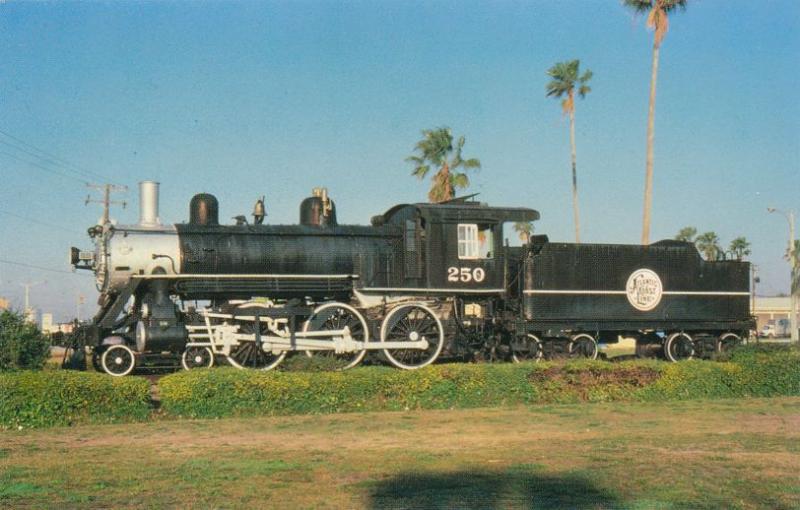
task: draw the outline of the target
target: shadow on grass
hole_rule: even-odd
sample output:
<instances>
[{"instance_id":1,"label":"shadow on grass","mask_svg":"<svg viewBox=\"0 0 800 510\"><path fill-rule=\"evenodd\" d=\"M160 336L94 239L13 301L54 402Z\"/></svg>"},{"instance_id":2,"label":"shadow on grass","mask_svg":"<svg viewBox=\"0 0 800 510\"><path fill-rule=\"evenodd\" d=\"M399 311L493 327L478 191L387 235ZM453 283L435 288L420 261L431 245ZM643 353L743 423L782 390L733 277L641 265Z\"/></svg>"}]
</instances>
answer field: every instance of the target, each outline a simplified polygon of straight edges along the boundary
<instances>
[{"instance_id":1,"label":"shadow on grass","mask_svg":"<svg viewBox=\"0 0 800 510\"><path fill-rule=\"evenodd\" d=\"M369 495L369 508L382 509L418 508L423 509L480 509L503 508L545 509L559 509L564 508L589 509L617 508L623 505L618 498L604 489L598 487L586 477L568 474L560 476L553 476L523 470L497 471L465 471L446 473L405 473L372 485Z\"/></svg>"}]
</instances>

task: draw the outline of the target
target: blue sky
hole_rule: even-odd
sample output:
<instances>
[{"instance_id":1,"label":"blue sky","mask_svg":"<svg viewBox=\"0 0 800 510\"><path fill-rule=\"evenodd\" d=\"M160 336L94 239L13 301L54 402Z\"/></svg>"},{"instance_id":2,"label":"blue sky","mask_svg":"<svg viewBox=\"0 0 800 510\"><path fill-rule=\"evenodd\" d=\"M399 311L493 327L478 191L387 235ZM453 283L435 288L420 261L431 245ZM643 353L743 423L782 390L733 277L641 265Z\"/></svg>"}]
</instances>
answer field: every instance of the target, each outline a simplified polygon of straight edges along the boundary
<instances>
[{"instance_id":1,"label":"blue sky","mask_svg":"<svg viewBox=\"0 0 800 510\"><path fill-rule=\"evenodd\" d=\"M300 200L315 186L326 185L337 203L340 222L362 223L396 203L424 200L428 184L414 180L405 159L424 128L446 125L466 137L465 155L482 159L483 169L473 176L472 190L489 204L533 207L543 214L536 230L556 240L572 239L568 125L556 101L545 97L546 71L556 61L577 58L595 73L592 94L576 105L578 176L584 242L639 242L652 34L616 0L542 1L527 2L8 2L0 4L0 129L106 180L131 185L128 210L113 210L120 222L136 221L136 181L154 178L162 183L161 218L169 222L185 221L191 195L202 190L218 195L223 219L250 212L254 200L264 193L271 223L295 223ZM782 258L788 231L785 219L765 212L768 206L800 210L800 22L800 1L704 0L675 15L661 52L656 115L655 180L652 238L672 237L685 224L717 232L725 244L740 234L750 239L762 279L758 293L771 294L788 290L788 265ZM68 246L90 246L84 230L100 216L97 206L83 206L87 191L80 179L63 177L35 166L55 167L7 144L15 142L0 133L0 258L65 270ZM0 293L21 304L21 281L48 281L32 290L34 303L64 319L72 313L78 292L90 296L83 314L91 313L93 283L86 274L69 275L0 264Z\"/></svg>"}]
</instances>

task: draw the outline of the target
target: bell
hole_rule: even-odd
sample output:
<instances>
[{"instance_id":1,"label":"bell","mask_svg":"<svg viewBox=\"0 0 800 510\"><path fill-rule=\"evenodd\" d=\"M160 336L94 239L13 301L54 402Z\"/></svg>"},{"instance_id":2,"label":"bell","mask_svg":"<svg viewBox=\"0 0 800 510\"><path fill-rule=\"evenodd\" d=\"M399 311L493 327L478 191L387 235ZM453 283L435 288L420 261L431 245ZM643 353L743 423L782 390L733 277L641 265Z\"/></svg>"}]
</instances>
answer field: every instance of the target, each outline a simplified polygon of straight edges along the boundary
<instances>
[{"instance_id":1,"label":"bell","mask_svg":"<svg viewBox=\"0 0 800 510\"><path fill-rule=\"evenodd\" d=\"M262 224L266 214L264 202L264 196L257 200L254 206L253 213L252 213L254 220L254 224Z\"/></svg>"}]
</instances>

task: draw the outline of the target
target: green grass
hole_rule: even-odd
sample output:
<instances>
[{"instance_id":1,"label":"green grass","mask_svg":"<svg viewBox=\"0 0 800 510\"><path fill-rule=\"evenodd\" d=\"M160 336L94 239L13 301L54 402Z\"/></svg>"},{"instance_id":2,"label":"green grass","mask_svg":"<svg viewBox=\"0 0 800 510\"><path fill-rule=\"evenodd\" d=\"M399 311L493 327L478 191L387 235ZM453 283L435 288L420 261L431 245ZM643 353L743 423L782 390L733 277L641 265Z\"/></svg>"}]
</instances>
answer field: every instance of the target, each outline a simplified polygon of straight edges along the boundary
<instances>
[{"instance_id":1,"label":"green grass","mask_svg":"<svg viewBox=\"0 0 800 510\"><path fill-rule=\"evenodd\" d=\"M169 421L0 432L0 507L9 508L381 508L620 508L625 509L800 508L800 401L798 397L727 400L702 400L662 403L625 402L459 410L430 410L329 415Z\"/></svg>"}]
</instances>

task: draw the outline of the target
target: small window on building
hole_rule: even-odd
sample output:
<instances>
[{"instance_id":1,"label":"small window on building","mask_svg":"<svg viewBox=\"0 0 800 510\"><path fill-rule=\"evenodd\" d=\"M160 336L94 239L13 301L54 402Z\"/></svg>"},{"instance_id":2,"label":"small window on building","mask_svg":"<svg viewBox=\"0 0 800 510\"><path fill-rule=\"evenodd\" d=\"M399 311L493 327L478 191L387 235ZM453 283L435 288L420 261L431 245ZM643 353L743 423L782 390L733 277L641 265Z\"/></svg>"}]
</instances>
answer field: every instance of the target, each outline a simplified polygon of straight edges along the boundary
<instances>
[{"instance_id":1,"label":"small window on building","mask_svg":"<svg viewBox=\"0 0 800 510\"><path fill-rule=\"evenodd\" d=\"M460 259L483 259L492 258L493 254L494 241L493 234L491 227L481 228L475 224L458 224L458 255Z\"/></svg>"}]
</instances>

